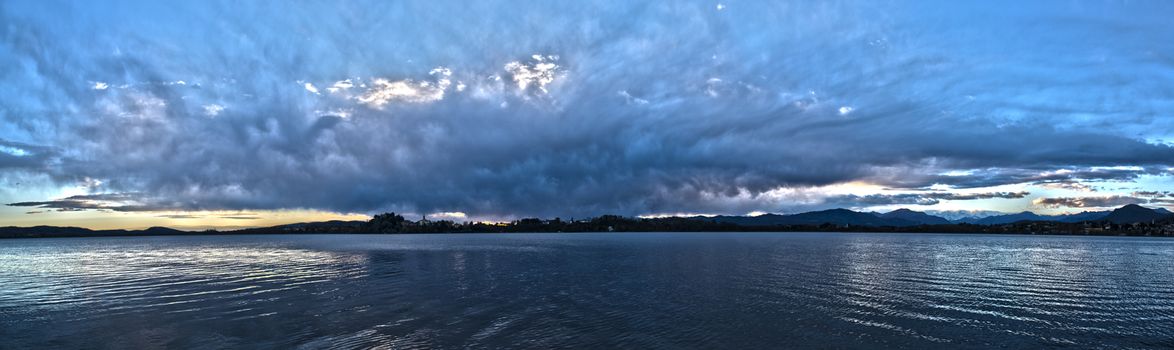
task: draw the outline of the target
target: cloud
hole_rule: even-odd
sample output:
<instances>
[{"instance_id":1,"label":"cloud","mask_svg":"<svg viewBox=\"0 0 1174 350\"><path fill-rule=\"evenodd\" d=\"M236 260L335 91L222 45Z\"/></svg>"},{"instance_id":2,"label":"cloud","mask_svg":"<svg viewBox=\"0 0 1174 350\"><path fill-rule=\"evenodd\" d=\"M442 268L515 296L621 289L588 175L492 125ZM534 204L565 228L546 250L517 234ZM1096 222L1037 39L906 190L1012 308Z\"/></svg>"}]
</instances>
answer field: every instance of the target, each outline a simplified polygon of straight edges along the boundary
<instances>
[{"instance_id":1,"label":"cloud","mask_svg":"<svg viewBox=\"0 0 1174 350\"><path fill-rule=\"evenodd\" d=\"M210 117L214 117L220 114L224 110L224 106L216 104L208 104L203 106L205 115Z\"/></svg>"},{"instance_id":2,"label":"cloud","mask_svg":"<svg viewBox=\"0 0 1174 350\"><path fill-rule=\"evenodd\" d=\"M961 174L912 174L905 172L887 174L875 181L894 187L903 188L920 188L935 185L946 185L956 188L977 188L1013 184L1031 184L1049 187L1082 190L1094 190L1082 182L1131 182L1144 175L1169 176L1170 170L1160 167L1102 167L1092 166L1088 167L1066 166L1058 164L1050 165L1042 164L1033 168L995 168L971 169Z\"/></svg>"},{"instance_id":3,"label":"cloud","mask_svg":"<svg viewBox=\"0 0 1174 350\"><path fill-rule=\"evenodd\" d=\"M548 55L534 54L529 61L515 61L507 63L504 68L514 82L519 92L548 93L546 86L554 82L559 71L560 66L557 63L560 57L556 55Z\"/></svg>"},{"instance_id":4,"label":"cloud","mask_svg":"<svg viewBox=\"0 0 1174 350\"><path fill-rule=\"evenodd\" d=\"M1132 196L1139 197L1169 197L1174 196L1174 191L1136 191L1132 193Z\"/></svg>"},{"instance_id":5,"label":"cloud","mask_svg":"<svg viewBox=\"0 0 1174 350\"><path fill-rule=\"evenodd\" d=\"M15 157L21 157L28 156L30 153L26 149L19 147L4 145L0 147L0 152L6 153L8 156Z\"/></svg>"},{"instance_id":6,"label":"cloud","mask_svg":"<svg viewBox=\"0 0 1174 350\"><path fill-rule=\"evenodd\" d=\"M956 220L965 218L982 217L1007 214L1003 212L988 210L927 210L926 213L944 218L948 220Z\"/></svg>"},{"instance_id":7,"label":"cloud","mask_svg":"<svg viewBox=\"0 0 1174 350\"><path fill-rule=\"evenodd\" d=\"M620 96L623 97L626 102L631 104L644 105L648 104L649 102L648 100L640 98L633 96L628 92L624 90L621 90L616 93Z\"/></svg>"},{"instance_id":8,"label":"cloud","mask_svg":"<svg viewBox=\"0 0 1174 350\"><path fill-rule=\"evenodd\" d=\"M128 211L160 211L168 208L150 206L142 204L142 196L136 194L122 193L107 193L103 194L76 195L56 200L9 203L8 206L41 208L46 209L55 209L62 211L99 210Z\"/></svg>"},{"instance_id":9,"label":"cloud","mask_svg":"<svg viewBox=\"0 0 1174 350\"><path fill-rule=\"evenodd\" d=\"M923 193L882 194L861 195L842 195L829 198L827 202L850 207L862 207L892 205L935 205L944 200L959 201L985 199L1012 199L1025 198L1030 192L1004 192L972 193L964 194L944 192L929 192Z\"/></svg>"},{"instance_id":10,"label":"cloud","mask_svg":"<svg viewBox=\"0 0 1174 350\"><path fill-rule=\"evenodd\" d=\"M304 88L309 92L315 94L320 94L320 93L317 87L316 87L311 83L308 82L304 83Z\"/></svg>"},{"instance_id":11,"label":"cloud","mask_svg":"<svg viewBox=\"0 0 1174 350\"><path fill-rule=\"evenodd\" d=\"M1103 197L1068 197L1046 198L1038 198L1033 200L1033 204L1037 206L1052 208L1066 207L1077 208L1093 208L1118 207L1129 204L1143 204L1151 202L1147 199L1128 196L1105 196Z\"/></svg>"},{"instance_id":12,"label":"cloud","mask_svg":"<svg viewBox=\"0 0 1174 350\"><path fill-rule=\"evenodd\" d=\"M7 204L8 206L29 207L33 207L51 209L65 209L69 210L74 209L102 209L102 206L86 201L72 200L64 199L66 200L61 200L38 202L20 202Z\"/></svg>"},{"instance_id":13,"label":"cloud","mask_svg":"<svg viewBox=\"0 0 1174 350\"><path fill-rule=\"evenodd\" d=\"M8 141L0 137L0 172L7 171L32 171L41 172L50 171L49 167L53 164L60 155L57 150L50 147Z\"/></svg>"},{"instance_id":14,"label":"cloud","mask_svg":"<svg viewBox=\"0 0 1174 350\"><path fill-rule=\"evenodd\" d=\"M468 218L467 214L460 212L442 212L438 213L434 213L427 216L434 220L447 220L462 221L466 221Z\"/></svg>"},{"instance_id":15,"label":"cloud","mask_svg":"<svg viewBox=\"0 0 1174 350\"><path fill-rule=\"evenodd\" d=\"M444 98L445 91L451 84L449 77L452 71L441 66L432 70L429 74L434 77L435 81L416 81L409 79L392 81L382 78L376 78L369 83L370 87L366 92L355 98L361 103L376 109L382 109L390 102L424 103L440 101ZM336 83L336 87L340 84Z\"/></svg>"},{"instance_id":16,"label":"cloud","mask_svg":"<svg viewBox=\"0 0 1174 350\"><path fill-rule=\"evenodd\" d=\"M220 215L216 216L203 214L163 214L156 217L171 219L179 219L183 220L194 219L207 219L212 217L217 218L233 220L257 220L261 217L254 215Z\"/></svg>"},{"instance_id":17,"label":"cloud","mask_svg":"<svg viewBox=\"0 0 1174 350\"><path fill-rule=\"evenodd\" d=\"M354 87L354 83L349 79L337 81L330 86L332 87L327 88L329 92L333 93L337 93L343 91L349 90L349 89Z\"/></svg>"},{"instance_id":18,"label":"cloud","mask_svg":"<svg viewBox=\"0 0 1174 350\"><path fill-rule=\"evenodd\" d=\"M1169 3L1044 3L1018 7L986 7L952 2L909 4L838 2L747 3L715 12L713 3L649 3L622 1L549 2L367 1L298 3L202 1L166 6L105 6L83 2L5 2L0 9L0 92L6 99L0 106L0 172L13 176L46 176L67 187L87 177L104 181L99 191L142 194L131 203L66 198L33 207L124 210L315 209L339 212L461 212L473 218L501 216L573 216L677 212L736 213L777 210L783 203L773 192L861 181L908 191L938 185L955 188L1135 180L1147 176L1168 177L1174 152L1172 141L1174 94L1174 49L1151 44L1174 36L1162 15L1172 10ZM927 203L965 199L965 194L840 198L855 203Z\"/></svg>"},{"instance_id":19,"label":"cloud","mask_svg":"<svg viewBox=\"0 0 1174 350\"><path fill-rule=\"evenodd\" d=\"M1063 180L1061 181L1042 183L1038 184L1045 188L1056 189L1062 189L1086 192L1095 192L1100 190L1097 187L1074 180Z\"/></svg>"}]
</instances>

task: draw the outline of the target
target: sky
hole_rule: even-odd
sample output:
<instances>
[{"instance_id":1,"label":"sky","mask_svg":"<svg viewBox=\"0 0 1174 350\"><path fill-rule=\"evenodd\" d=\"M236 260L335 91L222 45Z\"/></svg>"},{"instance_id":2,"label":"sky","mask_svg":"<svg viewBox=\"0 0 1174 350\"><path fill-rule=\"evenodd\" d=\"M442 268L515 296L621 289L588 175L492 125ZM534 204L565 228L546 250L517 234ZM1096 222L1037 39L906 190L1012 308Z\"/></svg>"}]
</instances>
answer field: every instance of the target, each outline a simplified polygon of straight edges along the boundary
<instances>
[{"instance_id":1,"label":"sky","mask_svg":"<svg viewBox=\"0 0 1174 350\"><path fill-rule=\"evenodd\" d=\"M1071 213L1133 204L1174 209L1174 33L1174 2L1164 1L505 1L103 1L0 1L0 203L0 225L66 225L99 228L137 228L157 225L188 228L263 226L285 222L364 218L380 211L460 221L615 215L639 216L786 213L833 208L885 211L903 207L951 216L998 212Z\"/></svg>"}]
</instances>

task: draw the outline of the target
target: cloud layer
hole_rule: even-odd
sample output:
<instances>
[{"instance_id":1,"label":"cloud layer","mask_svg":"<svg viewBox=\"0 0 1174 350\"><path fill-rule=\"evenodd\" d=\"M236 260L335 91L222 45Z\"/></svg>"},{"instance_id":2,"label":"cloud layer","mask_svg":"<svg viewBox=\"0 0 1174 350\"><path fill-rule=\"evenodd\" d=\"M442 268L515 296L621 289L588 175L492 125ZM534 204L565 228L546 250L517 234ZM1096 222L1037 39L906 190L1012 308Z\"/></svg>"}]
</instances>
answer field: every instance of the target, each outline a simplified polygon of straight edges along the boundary
<instances>
[{"instance_id":1,"label":"cloud layer","mask_svg":"<svg viewBox=\"0 0 1174 350\"><path fill-rule=\"evenodd\" d=\"M0 5L0 55L0 171L9 176L44 176L63 186L99 179L93 194L135 195L140 209L194 210L307 208L341 212L460 212L473 216L637 214L688 212L727 213L782 210L788 200L771 195L781 189L818 187L860 181L897 189L978 188L1011 184L1072 184L1084 181L1131 181L1140 176L1170 176L1173 158L1174 46L1153 45L1174 36L1161 14L1174 10L1168 3L1039 2L1024 6L835 2L644 3L624 1L540 2L370 1L284 3L203 1L186 3L129 2L112 4L11 2ZM953 193L829 197L827 204L921 204L980 198ZM47 208L67 207L66 198L37 204ZM994 193L982 198L1022 198L1022 193Z\"/></svg>"},{"instance_id":2,"label":"cloud layer","mask_svg":"<svg viewBox=\"0 0 1174 350\"><path fill-rule=\"evenodd\" d=\"M847 207L865 207L891 205L934 205L946 200L967 200L990 199L1015 199L1024 198L1030 194L1029 192L1008 192L974 193L965 194L944 192L926 192L924 193L880 194L862 195L844 195L832 197L828 202Z\"/></svg>"}]
</instances>

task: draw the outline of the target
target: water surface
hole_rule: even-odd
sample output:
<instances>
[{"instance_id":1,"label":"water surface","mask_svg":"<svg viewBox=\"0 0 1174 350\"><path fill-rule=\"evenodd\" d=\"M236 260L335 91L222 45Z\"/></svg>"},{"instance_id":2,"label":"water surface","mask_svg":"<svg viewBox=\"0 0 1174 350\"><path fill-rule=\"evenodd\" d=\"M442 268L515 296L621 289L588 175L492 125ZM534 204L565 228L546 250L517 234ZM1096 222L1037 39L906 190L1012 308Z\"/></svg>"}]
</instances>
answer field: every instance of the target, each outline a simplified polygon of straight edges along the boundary
<instances>
[{"instance_id":1,"label":"water surface","mask_svg":"<svg viewBox=\"0 0 1174 350\"><path fill-rule=\"evenodd\" d=\"M541 348L562 347L621 348L936 347L967 348L1114 347L1135 348L1174 347L1174 240L1114 237L803 233L620 233L614 234L416 235L305 235L20 239L0 241L0 348L444 348Z\"/></svg>"}]
</instances>

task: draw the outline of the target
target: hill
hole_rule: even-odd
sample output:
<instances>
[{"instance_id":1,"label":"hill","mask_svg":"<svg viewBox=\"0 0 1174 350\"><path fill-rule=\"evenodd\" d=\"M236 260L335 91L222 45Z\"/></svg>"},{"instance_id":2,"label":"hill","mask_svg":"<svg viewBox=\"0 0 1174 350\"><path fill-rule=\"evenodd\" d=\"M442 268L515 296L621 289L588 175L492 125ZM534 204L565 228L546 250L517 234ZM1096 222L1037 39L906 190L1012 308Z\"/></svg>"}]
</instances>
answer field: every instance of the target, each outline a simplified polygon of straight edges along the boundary
<instances>
[{"instance_id":1,"label":"hill","mask_svg":"<svg viewBox=\"0 0 1174 350\"><path fill-rule=\"evenodd\" d=\"M918 225L918 222L895 217L886 217L870 213L865 213L844 209L824 210L787 215L769 214L751 217L743 216L719 216L705 219L713 222L734 224L742 226L769 226L792 225L820 225L824 224L862 226L892 226L897 227Z\"/></svg>"},{"instance_id":2,"label":"hill","mask_svg":"<svg viewBox=\"0 0 1174 350\"><path fill-rule=\"evenodd\" d=\"M1048 221L1072 223L1079 222L1101 220L1110 213L1107 211L1083 212L1075 214L1057 215L1040 215L1027 211L1018 213L988 216L986 217L970 217L954 221L954 223L963 223L983 225L998 225L1026 221Z\"/></svg>"},{"instance_id":3,"label":"hill","mask_svg":"<svg viewBox=\"0 0 1174 350\"><path fill-rule=\"evenodd\" d=\"M890 219L906 220L917 224L932 225L947 225L952 223L947 219L922 212L914 211L909 209L901 208L888 213L881 214L880 217Z\"/></svg>"},{"instance_id":4,"label":"hill","mask_svg":"<svg viewBox=\"0 0 1174 350\"><path fill-rule=\"evenodd\" d=\"M1156 210L1147 208L1134 204L1130 204L1114 210L1102 219L1116 224L1126 224L1144 222L1153 222L1170 216L1170 214L1160 212Z\"/></svg>"}]
</instances>

